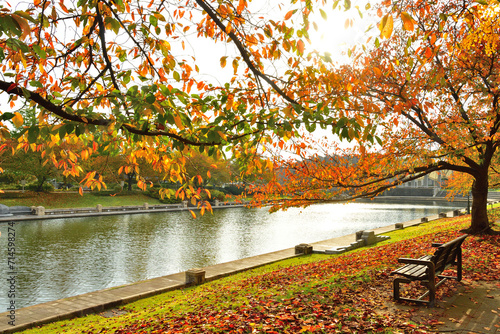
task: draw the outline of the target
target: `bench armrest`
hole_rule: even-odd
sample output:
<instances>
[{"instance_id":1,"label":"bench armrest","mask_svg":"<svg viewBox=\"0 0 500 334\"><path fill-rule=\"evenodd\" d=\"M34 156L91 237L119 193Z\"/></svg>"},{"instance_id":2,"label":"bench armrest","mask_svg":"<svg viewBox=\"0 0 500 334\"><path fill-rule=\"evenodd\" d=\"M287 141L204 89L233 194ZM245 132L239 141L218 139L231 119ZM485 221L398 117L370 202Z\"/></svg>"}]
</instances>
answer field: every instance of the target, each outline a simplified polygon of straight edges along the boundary
<instances>
[{"instance_id":1,"label":"bench armrest","mask_svg":"<svg viewBox=\"0 0 500 334\"><path fill-rule=\"evenodd\" d=\"M399 258L398 261L400 263L411 264L424 265L426 266L433 265L433 262L428 260L419 259L405 258Z\"/></svg>"}]
</instances>

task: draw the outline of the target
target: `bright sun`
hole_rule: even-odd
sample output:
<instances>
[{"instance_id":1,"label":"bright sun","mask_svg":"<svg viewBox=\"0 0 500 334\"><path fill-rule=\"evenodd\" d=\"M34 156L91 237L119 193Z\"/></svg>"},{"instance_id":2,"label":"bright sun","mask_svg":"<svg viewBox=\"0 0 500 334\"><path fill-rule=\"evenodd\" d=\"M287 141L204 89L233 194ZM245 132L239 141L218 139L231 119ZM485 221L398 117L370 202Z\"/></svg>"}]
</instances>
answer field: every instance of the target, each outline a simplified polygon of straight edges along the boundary
<instances>
[{"instance_id":1,"label":"bright sun","mask_svg":"<svg viewBox=\"0 0 500 334\"><path fill-rule=\"evenodd\" d=\"M347 11L337 9L324 12L325 16L322 16L319 10L315 16L311 19L312 27L309 31L311 43L308 47L311 51L317 51L322 54L326 52L330 54L334 61L340 62L344 62L348 60L347 51L356 44L365 42L369 35L366 31L370 25L373 25L374 21L368 14L366 10L362 11L363 18L361 18L357 8L353 8ZM359 8L365 8L365 3L363 3Z\"/></svg>"}]
</instances>

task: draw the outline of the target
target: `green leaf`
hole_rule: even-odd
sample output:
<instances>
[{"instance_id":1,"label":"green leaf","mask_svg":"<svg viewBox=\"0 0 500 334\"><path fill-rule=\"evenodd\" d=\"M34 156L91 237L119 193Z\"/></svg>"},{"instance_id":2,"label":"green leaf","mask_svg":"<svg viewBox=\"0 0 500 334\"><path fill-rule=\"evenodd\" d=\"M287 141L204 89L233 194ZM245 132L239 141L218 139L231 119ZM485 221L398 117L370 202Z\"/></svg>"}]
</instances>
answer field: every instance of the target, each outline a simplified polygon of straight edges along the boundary
<instances>
[{"instance_id":1,"label":"green leaf","mask_svg":"<svg viewBox=\"0 0 500 334\"><path fill-rule=\"evenodd\" d=\"M119 22L115 19L111 17L106 17L105 20L105 24L108 25L108 24L110 25L112 30L117 34L119 33L119 30L121 26Z\"/></svg>"},{"instance_id":2,"label":"green leaf","mask_svg":"<svg viewBox=\"0 0 500 334\"><path fill-rule=\"evenodd\" d=\"M12 34L16 35L17 36L21 36L22 34L22 32L18 23L13 19L12 19L10 15L6 15L2 17L2 24L3 28Z\"/></svg>"},{"instance_id":3,"label":"green leaf","mask_svg":"<svg viewBox=\"0 0 500 334\"><path fill-rule=\"evenodd\" d=\"M33 49L38 56L42 59L46 59L46 54L45 50L41 49L42 48L38 45L34 44L33 47Z\"/></svg>"},{"instance_id":4,"label":"green leaf","mask_svg":"<svg viewBox=\"0 0 500 334\"><path fill-rule=\"evenodd\" d=\"M36 143L38 138L39 132L40 131L38 126L37 125L33 125L35 126L30 127L28 131L28 141L31 143Z\"/></svg>"},{"instance_id":5,"label":"green leaf","mask_svg":"<svg viewBox=\"0 0 500 334\"><path fill-rule=\"evenodd\" d=\"M149 17L149 22L155 27L159 26L158 25L158 20L155 16L151 15Z\"/></svg>"},{"instance_id":6,"label":"green leaf","mask_svg":"<svg viewBox=\"0 0 500 334\"><path fill-rule=\"evenodd\" d=\"M66 133L66 126L68 125L63 125L63 126L59 128L58 132L60 139L63 139L65 137Z\"/></svg>"},{"instance_id":7,"label":"green leaf","mask_svg":"<svg viewBox=\"0 0 500 334\"><path fill-rule=\"evenodd\" d=\"M179 82L180 80L180 74L176 71L174 71L173 74L173 78L177 81Z\"/></svg>"},{"instance_id":8,"label":"green leaf","mask_svg":"<svg viewBox=\"0 0 500 334\"><path fill-rule=\"evenodd\" d=\"M15 115L15 114L10 112L6 112L1 115L0 116L0 120L5 121L12 119Z\"/></svg>"},{"instance_id":9,"label":"green leaf","mask_svg":"<svg viewBox=\"0 0 500 334\"><path fill-rule=\"evenodd\" d=\"M339 119L337 123L337 128L343 128L346 124L348 120L346 117L343 117Z\"/></svg>"},{"instance_id":10,"label":"green leaf","mask_svg":"<svg viewBox=\"0 0 500 334\"><path fill-rule=\"evenodd\" d=\"M152 104L156 101L156 97L152 94L148 94L145 99L146 102L150 104Z\"/></svg>"},{"instance_id":11,"label":"green leaf","mask_svg":"<svg viewBox=\"0 0 500 334\"><path fill-rule=\"evenodd\" d=\"M31 80L29 83L32 87L43 88L43 84L38 81L34 80Z\"/></svg>"},{"instance_id":12,"label":"green leaf","mask_svg":"<svg viewBox=\"0 0 500 334\"><path fill-rule=\"evenodd\" d=\"M349 0L344 0L344 4L345 10L349 10L351 7L351 1Z\"/></svg>"},{"instance_id":13,"label":"green leaf","mask_svg":"<svg viewBox=\"0 0 500 334\"><path fill-rule=\"evenodd\" d=\"M319 10L322 18L325 20L327 20L327 15L323 9L322 11L321 7Z\"/></svg>"}]
</instances>

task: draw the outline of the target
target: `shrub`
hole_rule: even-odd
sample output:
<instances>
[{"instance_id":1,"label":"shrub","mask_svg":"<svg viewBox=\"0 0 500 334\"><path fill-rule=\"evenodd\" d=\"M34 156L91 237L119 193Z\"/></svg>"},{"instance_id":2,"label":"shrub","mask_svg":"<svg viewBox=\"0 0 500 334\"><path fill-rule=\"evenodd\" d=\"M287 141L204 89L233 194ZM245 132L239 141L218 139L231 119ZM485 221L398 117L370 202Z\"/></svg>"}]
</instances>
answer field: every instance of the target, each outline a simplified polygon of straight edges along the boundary
<instances>
[{"instance_id":1,"label":"shrub","mask_svg":"<svg viewBox=\"0 0 500 334\"><path fill-rule=\"evenodd\" d=\"M236 196L240 195L245 191L245 187L243 186L235 185L231 184L224 187L223 190L227 193L232 195L236 195Z\"/></svg>"},{"instance_id":2,"label":"shrub","mask_svg":"<svg viewBox=\"0 0 500 334\"><path fill-rule=\"evenodd\" d=\"M171 196L170 198L166 197L166 196L162 199L159 193L162 188L156 187L152 188L148 188L145 194L150 197L157 199L162 203L167 204L173 204L182 203L181 199L174 197L176 196Z\"/></svg>"},{"instance_id":3,"label":"shrub","mask_svg":"<svg viewBox=\"0 0 500 334\"><path fill-rule=\"evenodd\" d=\"M41 190L38 189L38 184L34 183L29 184L24 188L27 190L35 191L48 192L52 192L55 190L54 186L50 183L47 182L42 185Z\"/></svg>"}]
</instances>

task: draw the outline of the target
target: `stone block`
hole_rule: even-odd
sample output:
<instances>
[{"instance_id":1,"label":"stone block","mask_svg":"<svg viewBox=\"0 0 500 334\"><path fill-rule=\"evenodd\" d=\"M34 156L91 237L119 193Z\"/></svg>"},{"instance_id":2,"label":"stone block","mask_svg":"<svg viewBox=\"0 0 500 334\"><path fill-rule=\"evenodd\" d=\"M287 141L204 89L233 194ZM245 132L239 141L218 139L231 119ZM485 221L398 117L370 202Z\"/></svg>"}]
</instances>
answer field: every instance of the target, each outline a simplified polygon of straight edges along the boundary
<instances>
[{"instance_id":1,"label":"stone block","mask_svg":"<svg viewBox=\"0 0 500 334\"><path fill-rule=\"evenodd\" d=\"M42 206L37 206L35 209L35 215L42 216L46 215L45 214L45 208Z\"/></svg>"},{"instance_id":2,"label":"stone block","mask_svg":"<svg viewBox=\"0 0 500 334\"><path fill-rule=\"evenodd\" d=\"M461 215L461 211L459 210L454 210L453 213L453 217L457 217Z\"/></svg>"},{"instance_id":3,"label":"stone block","mask_svg":"<svg viewBox=\"0 0 500 334\"><path fill-rule=\"evenodd\" d=\"M360 240L362 237L364 231L363 230L355 232L355 240Z\"/></svg>"},{"instance_id":4,"label":"stone block","mask_svg":"<svg viewBox=\"0 0 500 334\"><path fill-rule=\"evenodd\" d=\"M10 214L10 212L9 207L3 204L0 204L0 215L5 215Z\"/></svg>"},{"instance_id":5,"label":"stone block","mask_svg":"<svg viewBox=\"0 0 500 334\"><path fill-rule=\"evenodd\" d=\"M187 271L186 272L185 276L186 284L193 285L197 285L201 284L205 282L205 270L198 268L194 268Z\"/></svg>"},{"instance_id":6,"label":"stone block","mask_svg":"<svg viewBox=\"0 0 500 334\"><path fill-rule=\"evenodd\" d=\"M325 251L326 254L340 254L345 252L346 250L346 248L344 247L340 247L331 249Z\"/></svg>"},{"instance_id":7,"label":"stone block","mask_svg":"<svg viewBox=\"0 0 500 334\"><path fill-rule=\"evenodd\" d=\"M376 243L377 241L375 234L373 231L364 231L361 237L365 242L366 245L371 245Z\"/></svg>"},{"instance_id":8,"label":"stone block","mask_svg":"<svg viewBox=\"0 0 500 334\"><path fill-rule=\"evenodd\" d=\"M306 255L308 254L312 254L313 248L311 245L307 244L300 244L295 246L295 254L302 254Z\"/></svg>"},{"instance_id":9,"label":"stone block","mask_svg":"<svg viewBox=\"0 0 500 334\"><path fill-rule=\"evenodd\" d=\"M144 208L145 210L149 210L149 203L144 203Z\"/></svg>"},{"instance_id":10,"label":"stone block","mask_svg":"<svg viewBox=\"0 0 500 334\"><path fill-rule=\"evenodd\" d=\"M97 204L96 207L97 212L103 212L103 206L101 204Z\"/></svg>"},{"instance_id":11,"label":"stone block","mask_svg":"<svg viewBox=\"0 0 500 334\"><path fill-rule=\"evenodd\" d=\"M404 224L402 223L396 223L395 226L396 229L403 229L404 228Z\"/></svg>"},{"instance_id":12,"label":"stone block","mask_svg":"<svg viewBox=\"0 0 500 334\"><path fill-rule=\"evenodd\" d=\"M421 217L421 222L423 223L428 222L428 218L427 217L423 217L422 219Z\"/></svg>"},{"instance_id":13,"label":"stone block","mask_svg":"<svg viewBox=\"0 0 500 334\"><path fill-rule=\"evenodd\" d=\"M441 218L446 218L447 216L448 215L444 212L440 212L442 213L439 213L438 217Z\"/></svg>"}]
</instances>

